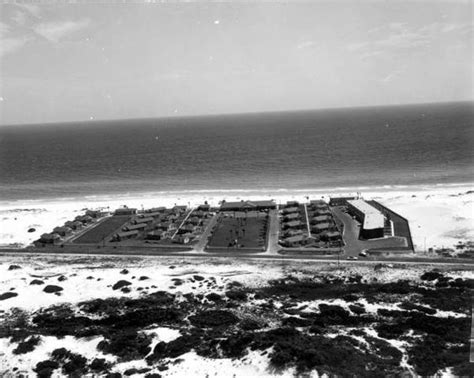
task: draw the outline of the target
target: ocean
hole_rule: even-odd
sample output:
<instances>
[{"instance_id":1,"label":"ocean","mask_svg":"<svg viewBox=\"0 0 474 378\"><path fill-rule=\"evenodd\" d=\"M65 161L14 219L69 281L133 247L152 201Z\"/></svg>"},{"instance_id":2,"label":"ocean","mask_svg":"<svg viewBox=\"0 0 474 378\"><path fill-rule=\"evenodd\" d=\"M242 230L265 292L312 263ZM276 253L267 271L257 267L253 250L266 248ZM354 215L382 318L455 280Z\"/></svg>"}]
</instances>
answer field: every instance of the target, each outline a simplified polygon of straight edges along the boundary
<instances>
[{"instance_id":1,"label":"ocean","mask_svg":"<svg viewBox=\"0 0 474 378\"><path fill-rule=\"evenodd\" d=\"M335 109L325 110L157 119L125 120L54 124L4 126L0 128L0 198L2 202L31 200L92 198L96 196L137 195L141 193L159 193L169 195L175 193L235 192L296 191L337 188L398 187L409 185L429 185L472 182L474 170L473 141L474 103L457 103Z\"/></svg>"}]
</instances>

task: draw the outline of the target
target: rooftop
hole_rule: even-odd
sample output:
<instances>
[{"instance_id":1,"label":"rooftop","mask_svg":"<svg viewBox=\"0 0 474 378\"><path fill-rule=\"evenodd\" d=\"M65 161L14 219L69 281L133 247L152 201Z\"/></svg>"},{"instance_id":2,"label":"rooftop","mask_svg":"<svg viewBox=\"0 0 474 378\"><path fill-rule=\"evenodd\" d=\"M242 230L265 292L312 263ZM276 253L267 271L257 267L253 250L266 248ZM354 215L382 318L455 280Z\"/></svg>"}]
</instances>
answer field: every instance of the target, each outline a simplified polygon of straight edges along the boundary
<instances>
[{"instance_id":1,"label":"rooftop","mask_svg":"<svg viewBox=\"0 0 474 378\"><path fill-rule=\"evenodd\" d=\"M382 213L377 209L366 202L366 201L359 199L355 200L349 200L348 203L358 210L364 214L364 220L363 229L369 229L384 228L384 217Z\"/></svg>"}]
</instances>

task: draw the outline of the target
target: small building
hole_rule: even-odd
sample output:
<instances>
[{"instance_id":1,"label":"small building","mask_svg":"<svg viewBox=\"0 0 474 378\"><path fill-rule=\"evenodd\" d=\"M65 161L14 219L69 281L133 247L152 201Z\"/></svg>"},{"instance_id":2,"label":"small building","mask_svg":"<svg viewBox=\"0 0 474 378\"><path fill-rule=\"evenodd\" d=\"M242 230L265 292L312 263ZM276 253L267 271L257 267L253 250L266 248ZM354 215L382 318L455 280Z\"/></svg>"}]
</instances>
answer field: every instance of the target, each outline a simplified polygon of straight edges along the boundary
<instances>
[{"instance_id":1,"label":"small building","mask_svg":"<svg viewBox=\"0 0 474 378\"><path fill-rule=\"evenodd\" d=\"M85 214L93 218L98 218L102 216L103 216L103 212L102 212L98 210L87 210Z\"/></svg>"},{"instance_id":2,"label":"small building","mask_svg":"<svg viewBox=\"0 0 474 378\"><path fill-rule=\"evenodd\" d=\"M75 224L75 222L73 221L68 221L64 223L64 227L68 227L74 230L76 229ZM79 222L81 226L83 225L81 224L83 223Z\"/></svg>"},{"instance_id":3,"label":"small building","mask_svg":"<svg viewBox=\"0 0 474 378\"><path fill-rule=\"evenodd\" d=\"M199 205L197 209L198 211L209 212L210 210L210 205L208 204L202 204L204 205Z\"/></svg>"},{"instance_id":4,"label":"small building","mask_svg":"<svg viewBox=\"0 0 474 378\"><path fill-rule=\"evenodd\" d=\"M73 221L73 226L72 228L76 230L80 229L85 225L82 222L78 221Z\"/></svg>"},{"instance_id":5,"label":"small building","mask_svg":"<svg viewBox=\"0 0 474 378\"><path fill-rule=\"evenodd\" d=\"M43 234L42 234L39 240L40 243L49 244L53 244L58 242L61 241L61 238L59 234L55 233L45 233Z\"/></svg>"},{"instance_id":6,"label":"small building","mask_svg":"<svg viewBox=\"0 0 474 378\"><path fill-rule=\"evenodd\" d=\"M297 235L289 237L283 239L283 246L290 248L298 247L305 243L307 238L303 235Z\"/></svg>"},{"instance_id":7,"label":"small building","mask_svg":"<svg viewBox=\"0 0 474 378\"><path fill-rule=\"evenodd\" d=\"M333 220L332 216L328 215L318 215L320 216L313 217L310 222L311 224L315 224L322 223L330 222Z\"/></svg>"},{"instance_id":8,"label":"small building","mask_svg":"<svg viewBox=\"0 0 474 378\"><path fill-rule=\"evenodd\" d=\"M147 213L147 216L152 216L148 213L160 213L160 214L166 211L166 207L157 207L153 208L145 210L145 213Z\"/></svg>"},{"instance_id":9,"label":"small building","mask_svg":"<svg viewBox=\"0 0 474 378\"><path fill-rule=\"evenodd\" d=\"M137 223L139 224L134 224L126 225L121 229L124 231L141 231L147 228L148 225L145 223Z\"/></svg>"},{"instance_id":10,"label":"small building","mask_svg":"<svg viewBox=\"0 0 474 378\"><path fill-rule=\"evenodd\" d=\"M145 217L149 217L156 218L160 217L164 214L162 212L147 212L143 214L147 216Z\"/></svg>"},{"instance_id":11,"label":"small building","mask_svg":"<svg viewBox=\"0 0 474 378\"><path fill-rule=\"evenodd\" d=\"M320 208L316 210L315 213L318 216L327 215L331 215L332 217L332 215L331 211L327 208Z\"/></svg>"},{"instance_id":12,"label":"small building","mask_svg":"<svg viewBox=\"0 0 474 378\"><path fill-rule=\"evenodd\" d=\"M385 218L383 214L377 209L369 204L365 201L361 199L347 201L348 208L348 212L352 215L361 223L360 236L365 239L381 238L384 237L384 228Z\"/></svg>"},{"instance_id":13,"label":"small building","mask_svg":"<svg viewBox=\"0 0 474 378\"><path fill-rule=\"evenodd\" d=\"M285 208L282 210L282 214L286 214L299 212L299 208L297 207L287 207L289 208Z\"/></svg>"},{"instance_id":14,"label":"small building","mask_svg":"<svg viewBox=\"0 0 474 378\"><path fill-rule=\"evenodd\" d=\"M332 197L331 199L330 197L329 205L332 206L347 206L347 202L352 200L356 200L358 198L354 197Z\"/></svg>"},{"instance_id":15,"label":"small building","mask_svg":"<svg viewBox=\"0 0 474 378\"><path fill-rule=\"evenodd\" d=\"M187 210L187 206L185 205L176 205L171 209L174 210L176 212L180 213L180 214L185 212Z\"/></svg>"},{"instance_id":16,"label":"small building","mask_svg":"<svg viewBox=\"0 0 474 378\"><path fill-rule=\"evenodd\" d=\"M134 215L137 213L137 209L135 208L122 207L115 210L114 215L118 216L129 215Z\"/></svg>"},{"instance_id":17,"label":"small building","mask_svg":"<svg viewBox=\"0 0 474 378\"><path fill-rule=\"evenodd\" d=\"M170 228L171 224L170 222L162 222L158 224L155 227L155 229L157 229L161 230L166 231Z\"/></svg>"},{"instance_id":18,"label":"small building","mask_svg":"<svg viewBox=\"0 0 474 378\"><path fill-rule=\"evenodd\" d=\"M321 232L329 230L332 226L332 223L327 222L325 223L319 223L315 225L311 228L312 231L316 233L321 233Z\"/></svg>"},{"instance_id":19,"label":"small building","mask_svg":"<svg viewBox=\"0 0 474 378\"><path fill-rule=\"evenodd\" d=\"M295 220L300 218L300 214L298 213L289 213L291 214L287 214L284 216L284 220L286 221L290 221Z\"/></svg>"},{"instance_id":20,"label":"small building","mask_svg":"<svg viewBox=\"0 0 474 378\"><path fill-rule=\"evenodd\" d=\"M135 238L138 236L139 232L136 230L131 230L133 231L128 231L120 232L116 234L112 237L112 241L118 241Z\"/></svg>"},{"instance_id":21,"label":"small building","mask_svg":"<svg viewBox=\"0 0 474 378\"><path fill-rule=\"evenodd\" d=\"M190 223L194 225L200 225L202 221L199 217L190 217L187 221L187 223Z\"/></svg>"},{"instance_id":22,"label":"small building","mask_svg":"<svg viewBox=\"0 0 474 378\"><path fill-rule=\"evenodd\" d=\"M192 239L192 235L188 234L180 234L182 235L177 235L173 240L174 243L183 244L189 244Z\"/></svg>"},{"instance_id":23,"label":"small building","mask_svg":"<svg viewBox=\"0 0 474 378\"><path fill-rule=\"evenodd\" d=\"M195 231L196 228L197 227L189 223L184 225L178 230L178 234L180 234L191 233Z\"/></svg>"},{"instance_id":24,"label":"small building","mask_svg":"<svg viewBox=\"0 0 474 378\"><path fill-rule=\"evenodd\" d=\"M153 217L138 217L133 220L132 223L136 224L141 223L150 223L154 221Z\"/></svg>"},{"instance_id":25,"label":"small building","mask_svg":"<svg viewBox=\"0 0 474 378\"><path fill-rule=\"evenodd\" d=\"M303 230L299 229L288 229L284 234L285 237L287 237L299 235L303 234Z\"/></svg>"},{"instance_id":26,"label":"small building","mask_svg":"<svg viewBox=\"0 0 474 378\"><path fill-rule=\"evenodd\" d=\"M93 220L93 218L91 216L87 215L79 215L75 217L75 221L78 221L82 223L83 224L91 223Z\"/></svg>"},{"instance_id":27,"label":"small building","mask_svg":"<svg viewBox=\"0 0 474 378\"><path fill-rule=\"evenodd\" d=\"M303 222L302 222L299 220L294 220L289 222L283 223L283 228L299 228L303 226Z\"/></svg>"},{"instance_id":28,"label":"small building","mask_svg":"<svg viewBox=\"0 0 474 378\"><path fill-rule=\"evenodd\" d=\"M53 233L55 233L63 237L72 233L72 229L69 227L61 226L63 227L57 227L53 229Z\"/></svg>"},{"instance_id":29,"label":"small building","mask_svg":"<svg viewBox=\"0 0 474 378\"><path fill-rule=\"evenodd\" d=\"M154 231L147 233L146 238L148 240L162 240L164 235L165 235L165 232L160 230L154 230Z\"/></svg>"},{"instance_id":30,"label":"small building","mask_svg":"<svg viewBox=\"0 0 474 378\"><path fill-rule=\"evenodd\" d=\"M338 241L342 240L342 236L340 232L338 231L326 231L328 232L323 232L321 235L321 240L326 241Z\"/></svg>"}]
</instances>

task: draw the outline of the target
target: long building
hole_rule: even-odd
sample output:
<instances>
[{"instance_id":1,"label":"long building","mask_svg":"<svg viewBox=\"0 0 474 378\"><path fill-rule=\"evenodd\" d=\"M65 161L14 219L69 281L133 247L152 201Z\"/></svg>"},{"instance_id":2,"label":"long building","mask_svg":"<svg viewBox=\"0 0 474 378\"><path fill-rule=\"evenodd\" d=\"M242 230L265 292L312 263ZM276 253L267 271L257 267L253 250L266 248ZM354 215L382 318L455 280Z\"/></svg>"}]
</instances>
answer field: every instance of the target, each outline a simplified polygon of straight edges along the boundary
<instances>
[{"instance_id":1,"label":"long building","mask_svg":"<svg viewBox=\"0 0 474 378\"><path fill-rule=\"evenodd\" d=\"M385 218L383 214L377 209L369 204L365 201L361 199L354 200L348 200L347 203L349 212L356 217L356 218L361 224L360 237L367 239L380 238L384 236L384 226Z\"/></svg>"},{"instance_id":2,"label":"long building","mask_svg":"<svg viewBox=\"0 0 474 378\"><path fill-rule=\"evenodd\" d=\"M276 209L276 203L272 200L265 200L261 201L251 201L229 202L225 202L223 201L220 207L220 211L245 211L258 210L256 211L263 210Z\"/></svg>"}]
</instances>

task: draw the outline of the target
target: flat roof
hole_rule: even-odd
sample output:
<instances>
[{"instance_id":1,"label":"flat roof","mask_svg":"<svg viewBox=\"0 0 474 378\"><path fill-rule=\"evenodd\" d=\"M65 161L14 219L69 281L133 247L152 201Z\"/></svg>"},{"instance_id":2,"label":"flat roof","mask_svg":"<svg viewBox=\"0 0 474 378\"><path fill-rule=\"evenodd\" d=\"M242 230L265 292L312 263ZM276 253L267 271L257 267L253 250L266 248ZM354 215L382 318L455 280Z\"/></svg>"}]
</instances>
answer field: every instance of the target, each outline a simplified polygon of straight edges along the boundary
<instances>
[{"instance_id":1,"label":"flat roof","mask_svg":"<svg viewBox=\"0 0 474 378\"><path fill-rule=\"evenodd\" d=\"M366 201L359 199L355 200L349 200L348 203L352 206L357 209L364 214L363 229L375 229L384 227L384 215L377 209L366 202Z\"/></svg>"},{"instance_id":2,"label":"flat roof","mask_svg":"<svg viewBox=\"0 0 474 378\"><path fill-rule=\"evenodd\" d=\"M223 202L221 205L221 210L224 210L228 208L246 208L267 207L275 207L276 203L272 200L262 200L260 201L251 201L229 202Z\"/></svg>"}]
</instances>

